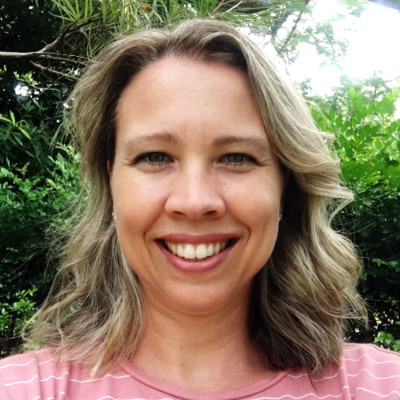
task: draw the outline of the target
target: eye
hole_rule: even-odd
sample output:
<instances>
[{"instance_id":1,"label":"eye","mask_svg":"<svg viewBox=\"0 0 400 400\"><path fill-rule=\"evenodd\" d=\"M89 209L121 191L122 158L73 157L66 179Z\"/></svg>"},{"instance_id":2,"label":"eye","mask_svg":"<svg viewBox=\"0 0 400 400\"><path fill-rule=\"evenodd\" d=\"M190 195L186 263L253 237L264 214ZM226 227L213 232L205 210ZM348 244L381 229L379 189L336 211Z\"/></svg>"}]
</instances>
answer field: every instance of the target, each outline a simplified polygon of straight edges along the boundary
<instances>
[{"instance_id":1,"label":"eye","mask_svg":"<svg viewBox=\"0 0 400 400\"><path fill-rule=\"evenodd\" d=\"M229 153L231 154L227 154L222 157L222 161L227 164L235 166L240 166L244 165L253 164L255 163L255 159L252 157L248 155L240 153Z\"/></svg>"},{"instance_id":2,"label":"eye","mask_svg":"<svg viewBox=\"0 0 400 400\"><path fill-rule=\"evenodd\" d=\"M134 161L135 164L141 163L145 163L151 165L161 165L172 161L170 157L166 153L160 152L148 152L137 157Z\"/></svg>"}]
</instances>

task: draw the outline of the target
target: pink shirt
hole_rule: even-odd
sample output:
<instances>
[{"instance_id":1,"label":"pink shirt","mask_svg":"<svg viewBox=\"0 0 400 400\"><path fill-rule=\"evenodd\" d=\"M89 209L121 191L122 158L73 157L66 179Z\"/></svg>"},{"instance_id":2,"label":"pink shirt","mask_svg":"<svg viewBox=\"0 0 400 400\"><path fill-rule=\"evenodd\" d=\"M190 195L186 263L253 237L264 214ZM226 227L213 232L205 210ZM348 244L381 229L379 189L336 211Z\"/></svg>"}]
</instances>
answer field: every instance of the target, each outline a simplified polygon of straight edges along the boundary
<instances>
[{"instance_id":1,"label":"pink shirt","mask_svg":"<svg viewBox=\"0 0 400 400\"><path fill-rule=\"evenodd\" d=\"M372 345L345 344L341 365L328 367L323 376L312 380L302 371L281 371L272 379L265 379L245 387L205 394L184 389L149 376L138 370L128 363L98 379L90 378L84 371L83 364L66 362L56 363L52 360L49 350L45 349L7 358L0 361L0 400L119 400L164 399L222 400L227 399L278 400L370 400L375 399L400 400L400 354L384 350Z\"/></svg>"}]
</instances>

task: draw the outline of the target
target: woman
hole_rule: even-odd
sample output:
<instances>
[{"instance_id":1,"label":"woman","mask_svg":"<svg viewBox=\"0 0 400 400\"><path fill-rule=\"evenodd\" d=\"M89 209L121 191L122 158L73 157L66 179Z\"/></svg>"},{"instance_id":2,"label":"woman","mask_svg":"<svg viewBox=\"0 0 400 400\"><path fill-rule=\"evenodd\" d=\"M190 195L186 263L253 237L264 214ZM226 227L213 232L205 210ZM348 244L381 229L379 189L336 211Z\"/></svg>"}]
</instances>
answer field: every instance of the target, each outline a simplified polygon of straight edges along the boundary
<instances>
[{"instance_id":1,"label":"woman","mask_svg":"<svg viewBox=\"0 0 400 400\"><path fill-rule=\"evenodd\" d=\"M184 22L171 30L146 31L128 36L106 47L72 92L74 123L82 148L82 172L89 203L65 250L64 260L50 296L38 316L31 340L43 349L6 359L0 365L0 399L279 399L343 399L400 398L400 356L371 346L343 345L348 318L365 318L365 309L354 288L358 278L359 265L351 242L330 228L327 210L333 198L348 202L352 195L340 185L338 161L333 160L305 105L255 45L227 23L205 20Z\"/></svg>"}]
</instances>

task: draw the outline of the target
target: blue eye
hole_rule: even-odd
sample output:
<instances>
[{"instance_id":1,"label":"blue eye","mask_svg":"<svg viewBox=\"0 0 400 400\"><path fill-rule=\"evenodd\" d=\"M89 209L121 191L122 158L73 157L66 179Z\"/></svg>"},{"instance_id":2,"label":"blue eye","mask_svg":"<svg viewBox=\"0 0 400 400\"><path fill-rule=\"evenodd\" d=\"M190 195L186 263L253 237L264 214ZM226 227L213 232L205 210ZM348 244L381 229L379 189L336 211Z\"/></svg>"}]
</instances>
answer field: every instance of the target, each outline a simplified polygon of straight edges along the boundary
<instances>
[{"instance_id":1,"label":"blue eye","mask_svg":"<svg viewBox=\"0 0 400 400\"><path fill-rule=\"evenodd\" d=\"M146 156L147 160L151 163L155 163L157 164L165 162L167 158L166 154L157 152L153 153L151 153Z\"/></svg>"},{"instance_id":2,"label":"blue eye","mask_svg":"<svg viewBox=\"0 0 400 400\"><path fill-rule=\"evenodd\" d=\"M143 154L136 158L134 162L137 163L143 162L152 165L161 165L163 164L171 161L171 159L166 153L160 152L151 152Z\"/></svg>"},{"instance_id":3,"label":"blue eye","mask_svg":"<svg viewBox=\"0 0 400 400\"><path fill-rule=\"evenodd\" d=\"M246 159L246 157L242 154L235 153L233 154L229 154L226 156L225 157L227 162L234 164L242 164Z\"/></svg>"},{"instance_id":4,"label":"blue eye","mask_svg":"<svg viewBox=\"0 0 400 400\"><path fill-rule=\"evenodd\" d=\"M225 155L222 159L225 163L230 164L235 166L239 166L243 165L247 163L254 163L254 158L250 156L240 153L232 153Z\"/></svg>"}]
</instances>

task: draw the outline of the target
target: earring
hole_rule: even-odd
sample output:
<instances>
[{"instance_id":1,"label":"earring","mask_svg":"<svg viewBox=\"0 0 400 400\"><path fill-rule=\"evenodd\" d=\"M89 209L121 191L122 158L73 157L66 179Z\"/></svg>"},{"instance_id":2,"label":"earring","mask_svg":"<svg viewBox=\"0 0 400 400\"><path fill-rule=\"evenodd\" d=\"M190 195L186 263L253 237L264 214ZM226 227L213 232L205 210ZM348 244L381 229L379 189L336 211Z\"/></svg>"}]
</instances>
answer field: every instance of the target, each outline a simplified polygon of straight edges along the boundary
<instances>
[{"instance_id":1,"label":"earring","mask_svg":"<svg viewBox=\"0 0 400 400\"><path fill-rule=\"evenodd\" d=\"M278 220L281 221L283 216L284 215L280 214Z\"/></svg>"},{"instance_id":2,"label":"earring","mask_svg":"<svg viewBox=\"0 0 400 400\"><path fill-rule=\"evenodd\" d=\"M114 220L115 222L116 220L116 216L114 212L112 212L112 217Z\"/></svg>"}]
</instances>

